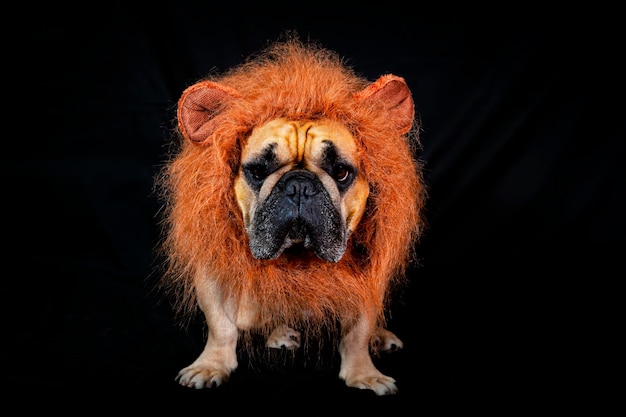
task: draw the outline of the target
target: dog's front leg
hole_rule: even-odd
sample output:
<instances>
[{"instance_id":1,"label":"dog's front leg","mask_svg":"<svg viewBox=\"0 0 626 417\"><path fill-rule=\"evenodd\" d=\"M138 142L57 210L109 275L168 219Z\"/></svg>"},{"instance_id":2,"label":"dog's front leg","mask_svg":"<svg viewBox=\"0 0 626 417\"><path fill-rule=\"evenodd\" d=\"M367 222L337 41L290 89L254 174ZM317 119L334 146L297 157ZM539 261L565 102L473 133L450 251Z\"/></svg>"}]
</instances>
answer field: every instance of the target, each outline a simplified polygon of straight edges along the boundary
<instances>
[{"instance_id":1,"label":"dog's front leg","mask_svg":"<svg viewBox=\"0 0 626 417\"><path fill-rule=\"evenodd\" d=\"M198 303L206 318L208 329L208 337L203 351L193 363L179 372L176 379L182 385L198 389L204 388L217 387L227 380L238 364L236 354L236 346L238 338L238 329L236 325L234 312L231 303L225 303L221 293L211 281L207 280L197 283L196 288Z\"/></svg>"},{"instance_id":2,"label":"dog's front leg","mask_svg":"<svg viewBox=\"0 0 626 417\"><path fill-rule=\"evenodd\" d=\"M375 328L375 324L372 319L365 315L361 315L353 327L349 328L342 338L339 347L341 362L339 377L343 379L348 386L356 388L373 390L378 395L396 394L397 390L394 379L383 374L374 366L369 350L369 344Z\"/></svg>"}]
</instances>

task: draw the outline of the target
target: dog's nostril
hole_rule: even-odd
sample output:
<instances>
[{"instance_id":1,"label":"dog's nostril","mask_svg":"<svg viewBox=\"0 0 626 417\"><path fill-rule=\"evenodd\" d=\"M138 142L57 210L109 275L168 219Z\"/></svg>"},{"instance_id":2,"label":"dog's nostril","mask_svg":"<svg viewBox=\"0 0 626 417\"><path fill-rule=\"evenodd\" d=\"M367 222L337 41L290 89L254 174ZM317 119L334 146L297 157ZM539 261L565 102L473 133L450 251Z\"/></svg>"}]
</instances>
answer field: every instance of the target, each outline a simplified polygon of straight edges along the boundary
<instances>
[{"instance_id":1,"label":"dog's nostril","mask_svg":"<svg viewBox=\"0 0 626 417\"><path fill-rule=\"evenodd\" d=\"M296 184L292 183L287 184L284 189L285 190L285 194L289 196L293 196L297 194L299 190L299 186Z\"/></svg>"},{"instance_id":2,"label":"dog's nostril","mask_svg":"<svg viewBox=\"0 0 626 417\"><path fill-rule=\"evenodd\" d=\"M316 194L316 192L314 188L309 184L303 184L302 187L301 193L306 196L311 196Z\"/></svg>"}]
</instances>

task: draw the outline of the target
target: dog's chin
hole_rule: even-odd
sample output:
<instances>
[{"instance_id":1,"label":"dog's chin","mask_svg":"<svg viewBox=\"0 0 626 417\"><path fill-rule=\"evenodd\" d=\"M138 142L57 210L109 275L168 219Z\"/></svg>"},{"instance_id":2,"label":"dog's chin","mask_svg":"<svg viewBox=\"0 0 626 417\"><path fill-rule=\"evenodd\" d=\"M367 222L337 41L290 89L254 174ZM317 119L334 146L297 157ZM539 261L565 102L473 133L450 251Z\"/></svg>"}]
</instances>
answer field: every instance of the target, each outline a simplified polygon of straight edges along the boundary
<instances>
[{"instance_id":1,"label":"dog's chin","mask_svg":"<svg viewBox=\"0 0 626 417\"><path fill-rule=\"evenodd\" d=\"M317 249L312 246L310 239L291 239L287 238L277 257L283 256L288 258L293 261L307 261L322 260L328 262L335 263L339 261L343 255L344 251L336 249L332 250L324 249Z\"/></svg>"},{"instance_id":2,"label":"dog's chin","mask_svg":"<svg viewBox=\"0 0 626 417\"><path fill-rule=\"evenodd\" d=\"M277 259L282 256L288 257L290 260L307 261L311 261L316 259L334 263L338 262L342 258L346 248L345 245L327 245L319 243L319 236L316 241L311 235L305 232L303 228L295 227L287 234L279 245L274 245L274 250L269 250L267 246L251 243L251 249L254 257L258 259L271 260ZM317 245L314 244L317 240Z\"/></svg>"},{"instance_id":3,"label":"dog's chin","mask_svg":"<svg viewBox=\"0 0 626 417\"><path fill-rule=\"evenodd\" d=\"M312 256L316 256L314 251L311 246L310 239L296 239L286 238L283 246L278 256L285 255L293 258L293 257L306 259Z\"/></svg>"}]
</instances>

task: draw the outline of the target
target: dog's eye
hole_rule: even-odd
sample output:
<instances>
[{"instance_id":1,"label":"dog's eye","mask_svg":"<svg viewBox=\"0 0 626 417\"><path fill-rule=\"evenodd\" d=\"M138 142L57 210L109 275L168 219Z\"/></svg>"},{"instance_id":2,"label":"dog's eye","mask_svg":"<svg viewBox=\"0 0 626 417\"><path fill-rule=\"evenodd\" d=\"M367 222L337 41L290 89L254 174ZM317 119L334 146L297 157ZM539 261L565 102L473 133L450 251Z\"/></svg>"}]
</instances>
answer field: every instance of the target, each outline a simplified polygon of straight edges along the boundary
<instances>
[{"instance_id":1,"label":"dog's eye","mask_svg":"<svg viewBox=\"0 0 626 417\"><path fill-rule=\"evenodd\" d=\"M270 173L270 171L266 164L258 163L248 163L243 166L243 170L246 177L251 184L256 185L261 183Z\"/></svg>"},{"instance_id":2,"label":"dog's eye","mask_svg":"<svg viewBox=\"0 0 626 417\"><path fill-rule=\"evenodd\" d=\"M255 179L259 180L265 178L267 175L267 171L265 167L263 166L255 166L250 169L250 173L252 174Z\"/></svg>"},{"instance_id":3,"label":"dog's eye","mask_svg":"<svg viewBox=\"0 0 626 417\"><path fill-rule=\"evenodd\" d=\"M351 172L350 168L345 165L341 164L338 164L333 167L333 176L335 180L341 183L344 183L348 181L350 177Z\"/></svg>"}]
</instances>

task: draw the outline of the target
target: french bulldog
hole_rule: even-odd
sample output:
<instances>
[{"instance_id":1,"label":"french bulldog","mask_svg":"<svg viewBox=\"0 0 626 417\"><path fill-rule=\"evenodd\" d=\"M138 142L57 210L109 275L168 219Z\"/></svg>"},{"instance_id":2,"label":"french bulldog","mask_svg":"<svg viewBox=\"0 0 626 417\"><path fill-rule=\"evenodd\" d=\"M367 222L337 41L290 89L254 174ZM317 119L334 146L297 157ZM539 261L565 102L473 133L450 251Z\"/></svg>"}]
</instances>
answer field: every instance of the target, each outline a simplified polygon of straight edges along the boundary
<instances>
[{"instance_id":1,"label":"french bulldog","mask_svg":"<svg viewBox=\"0 0 626 417\"><path fill-rule=\"evenodd\" d=\"M373 390L378 396L397 393L396 379L381 373L373 363L373 353L403 349L403 342L385 327L385 313L394 283L404 281L406 266L414 259L413 247L423 227L422 210L425 194L420 165L415 153L418 142L412 96L404 78L388 73L371 82L354 74L335 53L318 46L291 39L270 45L267 50L228 72L201 80L187 88L178 101L177 130L181 142L164 169L160 182L166 198L164 252L169 263L163 285L176 296L177 305L188 312L200 307L208 328L206 344L198 358L177 374L178 383L194 389L221 386L238 367L237 347L246 332L262 331L268 348L299 349L303 332L320 335L333 323L339 323L337 346L340 357L339 377L350 387Z\"/></svg>"}]
</instances>

